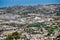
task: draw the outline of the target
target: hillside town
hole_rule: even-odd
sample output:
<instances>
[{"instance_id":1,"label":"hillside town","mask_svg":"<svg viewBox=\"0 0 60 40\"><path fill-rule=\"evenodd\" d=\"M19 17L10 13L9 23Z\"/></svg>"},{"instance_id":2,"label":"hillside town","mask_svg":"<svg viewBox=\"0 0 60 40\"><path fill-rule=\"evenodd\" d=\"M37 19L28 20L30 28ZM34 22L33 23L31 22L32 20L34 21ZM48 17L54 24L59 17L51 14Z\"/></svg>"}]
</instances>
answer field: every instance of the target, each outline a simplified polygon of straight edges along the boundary
<instances>
[{"instance_id":1,"label":"hillside town","mask_svg":"<svg viewBox=\"0 0 60 40\"><path fill-rule=\"evenodd\" d=\"M60 40L60 4L52 4L50 5L43 5L29 6L14 6L8 7L0 8L0 40L10 40L11 39L11 40L15 40L13 37L13 39L10 38L10 39L6 39L8 35L10 35L15 32L22 34L18 36L21 37L16 40L20 40Z\"/></svg>"}]
</instances>

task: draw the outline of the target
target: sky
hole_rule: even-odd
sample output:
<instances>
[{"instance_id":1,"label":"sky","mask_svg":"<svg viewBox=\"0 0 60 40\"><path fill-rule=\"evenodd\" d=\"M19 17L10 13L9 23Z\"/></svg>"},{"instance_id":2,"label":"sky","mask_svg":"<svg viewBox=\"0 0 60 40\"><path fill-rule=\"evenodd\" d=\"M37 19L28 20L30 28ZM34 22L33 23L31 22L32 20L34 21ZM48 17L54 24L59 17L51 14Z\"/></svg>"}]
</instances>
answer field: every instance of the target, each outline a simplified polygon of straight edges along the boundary
<instances>
[{"instance_id":1,"label":"sky","mask_svg":"<svg viewBox=\"0 0 60 40\"><path fill-rule=\"evenodd\" d=\"M30 5L36 5L40 4L40 5L53 4L60 4L60 0L0 0L0 7L4 7L17 5L25 5L23 6Z\"/></svg>"}]
</instances>

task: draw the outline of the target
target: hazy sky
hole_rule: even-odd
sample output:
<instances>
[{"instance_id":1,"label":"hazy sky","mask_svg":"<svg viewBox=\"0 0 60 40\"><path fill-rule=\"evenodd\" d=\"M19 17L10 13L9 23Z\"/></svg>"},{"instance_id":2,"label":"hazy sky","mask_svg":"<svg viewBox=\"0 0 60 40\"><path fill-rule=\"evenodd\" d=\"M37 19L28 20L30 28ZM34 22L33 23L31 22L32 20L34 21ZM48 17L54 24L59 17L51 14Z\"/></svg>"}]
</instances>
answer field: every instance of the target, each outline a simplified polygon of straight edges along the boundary
<instances>
[{"instance_id":1,"label":"hazy sky","mask_svg":"<svg viewBox=\"0 0 60 40\"><path fill-rule=\"evenodd\" d=\"M0 0L0 7L3 7L16 5L31 5L44 4L60 4L60 0Z\"/></svg>"}]
</instances>

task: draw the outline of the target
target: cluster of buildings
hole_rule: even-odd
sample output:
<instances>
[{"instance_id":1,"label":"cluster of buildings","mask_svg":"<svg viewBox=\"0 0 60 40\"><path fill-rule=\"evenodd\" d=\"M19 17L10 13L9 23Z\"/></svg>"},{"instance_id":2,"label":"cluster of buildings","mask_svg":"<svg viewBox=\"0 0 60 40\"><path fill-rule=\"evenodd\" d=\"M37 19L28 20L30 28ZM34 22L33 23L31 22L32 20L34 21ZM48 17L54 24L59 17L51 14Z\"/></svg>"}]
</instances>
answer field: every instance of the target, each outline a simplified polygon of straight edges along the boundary
<instances>
[{"instance_id":1,"label":"cluster of buildings","mask_svg":"<svg viewBox=\"0 0 60 40\"><path fill-rule=\"evenodd\" d=\"M4 40L8 34L15 32L16 30L17 32L21 32L22 34L21 37L22 39L21 40L24 40L24 35L26 35L27 38L31 40L48 40L48 39L53 40L56 37L52 35L48 37L48 36L44 36L48 34L47 30L44 29L43 27L43 33L42 32L40 29L38 29L38 27L29 27L28 29L26 25L28 25L28 24L33 24L33 23L44 23L47 24L47 26L51 25L53 22L55 20L52 18L48 16L48 17L47 16L44 17L44 16L36 16L36 14L29 14L30 16L29 17L23 17L21 18L21 15L13 15L13 14L4 14L0 16L1 19L0 19L0 31L1 31L1 34L0 34L0 40ZM33 32L37 32L38 34L30 34L30 33L26 32L27 30L26 29L30 30L29 29L32 30L32 29L37 31L33 31ZM23 24L24 26L21 27L16 27L11 25L9 25L13 23L15 25L18 24L19 25ZM56 32L57 34L54 35L60 34L58 32ZM38 14L37 14L38 15ZM25 26L26 26L26 27ZM32 32L32 31L31 31ZM43 34L44 33L44 34Z\"/></svg>"},{"instance_id":2,"label":"cluster of buildings","mask_svg":"<svg viewBox=\"0 0 60 40\"><path fill-rule=\"evenodd\" d=\"M8 10L9 8L6 8L6 9L0 9L0 40L4 40L6 38L7 35L11 34L11 33L16 32L16 31L22 34L20 36L21 36L21 39L18 39L18 40L26 40L29 39L29 40L55 40L56 37L60 35L60 32L56 30L54 31L54 34L50 34L49 36L48 31L46 29L52 26L52 25L58 25L59 24L60 25L60 19L59 18L60 18L60 16L54 16L55 14L52 16L52 14L51 15L46 15L44 13L48 13L49 14L51 12L53 13L55 11L55 9L57 6L56 7L52 5L51 6L35 6L34 8L33 7L22 7L21 10L20 9L17 9L20 8L20 7L17 8L17 7L15 8L13 7L11 8L11 10L9 10L9 11ZM28 25L30 25L30 24L34 24L34 23L42 23L42 24L45 24L44 26L45 26L45 28L44 27L40 28L38 26L35 27L35 26L31 27L30 26L28 27ZM10 12L10 13L7 13L6 11ZM40 25L42 26L41 24ZM34 8L36 8L34 9ZM37 9L35 10L35 9ZM12 11L12 10L14 10ZM49 10L51 10L49 11ZM37 12L35 13L35 12ZM14 14L14 13L16 13ZM24 14L24 13L26 13ZM46 28L46 27L48 27ZM26 39L26 38L28 38ZM44 10L45 10L45 11ZM11 11L11 12L10 11ZM46 25L46 26L45 25ZM45 28L46 28L46 29Z\"/></svg>"}]
</instances>

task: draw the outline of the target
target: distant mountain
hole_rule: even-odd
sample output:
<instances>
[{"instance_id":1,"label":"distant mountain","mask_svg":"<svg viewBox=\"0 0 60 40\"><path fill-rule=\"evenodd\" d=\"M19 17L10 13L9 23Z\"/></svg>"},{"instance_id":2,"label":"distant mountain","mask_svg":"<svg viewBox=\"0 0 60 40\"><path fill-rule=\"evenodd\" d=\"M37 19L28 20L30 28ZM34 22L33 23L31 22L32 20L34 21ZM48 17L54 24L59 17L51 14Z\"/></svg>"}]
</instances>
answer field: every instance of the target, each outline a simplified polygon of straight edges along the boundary
<instances>
[{"instance_id":1,"label":"distant mountain","mask_svg":"<svg viewBox=\"0 0 60 40\"><path fill-rule=\"evenodd\" d=\"M60 16L60 4L51 4L47 5L42 5L30 6L16 6L8 7L0 8L0 11L3 10L3 13L7 13L18 14L23 14L34 13L38 13L46 15L55 15Z\"/></svg>"}]
</instances>

